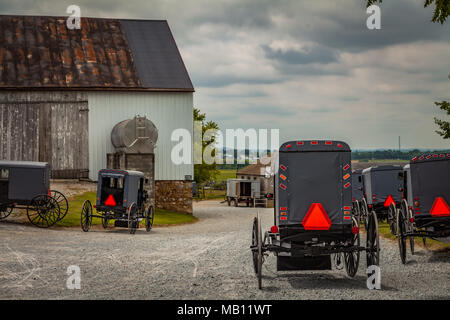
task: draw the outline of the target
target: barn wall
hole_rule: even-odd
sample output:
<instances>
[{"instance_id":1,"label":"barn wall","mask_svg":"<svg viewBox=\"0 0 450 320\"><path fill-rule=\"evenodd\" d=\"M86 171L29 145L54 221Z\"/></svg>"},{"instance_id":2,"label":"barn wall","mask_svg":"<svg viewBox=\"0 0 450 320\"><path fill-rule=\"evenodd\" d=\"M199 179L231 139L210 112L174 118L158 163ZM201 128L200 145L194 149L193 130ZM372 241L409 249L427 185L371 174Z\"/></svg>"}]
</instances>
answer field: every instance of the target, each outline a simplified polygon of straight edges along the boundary
<instances>
[{"instance_id":1,"label":"barn wall","mask_svg":"<svg viewBox=\"0 0 450 320\"><path fill-rule=\"evenodd\" d=\"M87 94L80 92L44 91L1 91L0 96L0 130L1 134L0 149L0 159L11 160L41 161L47 162L52 166L52 178L77 178L87 176L88 164L88 109Z\"/></svg>"},{"instance_id":2,"label":"barn wall","mask_svg":"<svg viewBox=\"0 0 450 320\"><path fill-rule=\"evenodd\" d=\"M178 165L173 164L171 160L171 150L175 143L171 141L172 131L179 128L186 128L192 135L193 121L193 93L155 92L93 92L88 92L89 108L89 179L97 180L98 171L107 166L107 154L115 151L111 142L111 132L115 124L123 120L130 119L137 115L144 115L154 123L158 130L158 139L155 150L155 180L184 180L186 175L193 175L193 165L186 164Z\"/></svg>"}]
</instances>

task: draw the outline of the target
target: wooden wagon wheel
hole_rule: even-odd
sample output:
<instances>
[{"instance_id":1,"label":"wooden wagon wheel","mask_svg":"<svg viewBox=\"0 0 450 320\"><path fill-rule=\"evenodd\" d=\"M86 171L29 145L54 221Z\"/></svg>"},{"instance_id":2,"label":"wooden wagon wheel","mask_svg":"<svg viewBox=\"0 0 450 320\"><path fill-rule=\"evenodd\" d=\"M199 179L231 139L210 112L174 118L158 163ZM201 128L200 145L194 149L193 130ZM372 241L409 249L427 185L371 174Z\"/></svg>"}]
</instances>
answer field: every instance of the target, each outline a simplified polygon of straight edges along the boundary
<instances>
[{"instance_id":1,"label":"wooden wagon wheel","mask_svg":"<svg viewBox=\"0 0 450 320\"><path fill-rule=\"evenodd\" d=\"M399 250L400 255L402 263L405 264L406 262L406 237L405 214L402 206L397 212L397 234Z\"/></svg>"},{"instance_id":2,"label":"wooden wagon wheel","mask_svg":"<svg viewBox=\"0 0 450 320\"><path fill-rule=\"evenodd\" d=\"M0 220L6 219L12 212L14 207L13 205L9 206L5 206L7 205L3 206L0 206Z\"/></svg>"},{"instance_id":3,"label":"wooden wagon wheel","mask_svg":"<svg viewBox=\"0 0 450 320\"><path fill-rule=\"evenodd\" d=\"M344 262L346 270L348 276L353 278L356 274L358 269L360 257L360 251L358 250L354 250L350 252L344 252ZM354 234L352 240L351 246L354 247L354 246L359 247L360 245L360 236L359 231L358 233ZM358 227L359 229L359 222L354 216L352 219L352 228Z\"/></svg>"},{"instance_id":4,"label":"wooden wagon wheel","mask_svg":"<svg viewBox=\"0 0 450 320\"><path fill-rule=\"evenodd\" d=\"M404 198L402 202L402 207L406 215L403 216L407 219L405 219L405 229L408 234L409 234L413 233L414 229L414 225L411 221L412 215L412 210L409 209L407 201ZM409 236L409 238L411 254L414 255L415 251L415 247L414 238L413 236Z\"/></svg>"},{"instance_id":5,"label":"wooden wagon wheel","mask_svg":"<svg viewBox=\"0 0 450 320\"><path fill-rule=\"evenodd\" d=\"M262 249L262 239L261 224L261 220L258 212L257 217L257 223L258 231L257 244L258 252L257 250L258 268L257 276L258 280L258 288L262 290L262 266L263 262Z\"/></svg>"},{"instance_id":6,"label":"wooden wagon wheel","mask_svg":"<svg viewBox=\"0 0 450 320\"><path fill-rule=\"evenodd\" d=\"M51 190L50 192L50 196L56 200L60 208L60 212L59 216L58 221L63 219L66 215L69 207L67 199L62 193L56 190Z\"/></svg>"},{"instance_id":7,"label":"wooden wagon wheel","mask_svg":"<svg viewBox=\"0 0 450 320\"><path fill-rule=\"evenodd\" d=\"M128 214L128 225L129 233L134 235L138 226L137 210L137 206L136 203L133 202L128 208L127 210Z\"/></svg>"},{"instance_id":8,"label":"wooden wagon wheel","mask_svg":"<svg viewBox=\"0 0 450 320\"><path fill-rule=\"evenodd\" d=\"M368 226L369 212L367 202L365 198L363 198L361 202L361 219L362 219L364 223L364 227L367 233L368 231Z\"/></svg>"},{"instance_id":9,"label":"wooden wagon wheel","mask_svg":"<svg viewBox=\"0 0 450 320\"><path fill-rule=\"evenodd\" d=\"M81 225L82 229L84 232L88 232L92 224L92 221L93 211L91 203L89 200L85 200L82 207L81 214Z\"/></svg>"},{"instance_id":10,"label":"wooden wagon wheel","mask_svg":"<svg viewBox=\"0 0 450 320\"><path fill-rule=\"evenodd\" d=\"M394 203L391 203L388 209L388 214L387 218L391 234L394 235L396 235L397 230L396 221L396 215L397 217L396 211L397 211Z\"/></svg>"},{"instance_id":11,"label":"wooden wagon wheel","mask_svg":"<svg viewBox=\"0 0 450 320\"><path fill-rule=\"evenodd\" d=\"M375 211L372 211L368 217L368 223L367 221L368 226L366 238L366 253L367 267L374 265L379 265L380 259L380 247L378 227L378 220Z\"/></svg>"},{"instance_id":12,"label":"wooden wagon wheel","mask_svg":"<svg viewBox=\"0 0 450 320\"><path fill-rule=\"evenodd\" d=\"M148 232L152 229L154 218L154 210L153 206L149 206L146 213L146 217L145 224L147 233Z\"/></svg>"},{"instance_id":13,"label":"wooden wagon wheel","mask_svg":"<svg viewBox=\"0 0 450 320\"><path fill-rule=\"evenodd\" d=\"M59 205L55 199L48 195L42 194L44 195L39 195L33 198L30 203L27 207L27 216L30 222L37 227L46 228L53 226L57 222L59 217L60 211Z\"/></svg>"}]
</instances>

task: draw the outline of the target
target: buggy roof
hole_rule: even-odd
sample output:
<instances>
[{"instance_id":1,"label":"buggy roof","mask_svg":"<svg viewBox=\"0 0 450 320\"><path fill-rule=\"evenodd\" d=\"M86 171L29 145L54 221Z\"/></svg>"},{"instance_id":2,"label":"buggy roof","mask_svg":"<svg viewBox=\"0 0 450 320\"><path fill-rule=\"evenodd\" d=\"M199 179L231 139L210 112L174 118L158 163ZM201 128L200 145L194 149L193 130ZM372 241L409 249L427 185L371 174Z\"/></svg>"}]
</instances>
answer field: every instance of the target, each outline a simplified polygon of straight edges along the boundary
<instances>
[{"instance_id":1,"label":"buggy roof","mask_svg":"<svg viewBox=\"0 0 450 320\"><path fill-rule=\"evenodd\" d=\"M434 154L422 155L415 157L411 159L411 163L417 163L435 161L441 161L450 160L450 153L445 154L441 153L442 154Z\"/></svg>"},{"instance_id":2,"label":"buggy roof","mask_svg":"<svg viewBox=\"0 0 450 320\"><path fill-rule=\"evenodd\" d=\"M0 167L19 168L45 168L49 167L49 164L45 162L22 161L14 161L4 160L0 160Z\"/></svg>"},{"instance_id":3,"label":"buggy roof","mask_svg":"<svg viewBox=\"0 0 450 320\"><path fill-rule=\"evenodd\" d=\"M296 141L290 141L282 144L280 148L280 152L341 152L339 151L345 152L349 152L350 148L347 143L341 141L325 140L298 140Z\"/></svg>"},{"instance_id":4,"label":"buggy roof","mask_svg":"<svg viewBox=\"0 0 450 320\"><path fill-rule=\"evenodd\" d=\"M107 174L124 175L135 176L144 177L144 173L139 171L130 170L114 169L102 169L98 172L102 174Z\"/></svg>"},{"instance_id":5,"label":"buggy roof","mask_svg":"<svg viewBox=\"0 0 450 320\"><path fill-rule=\"evenodd\" d=\"M368 174L369 172L380 171L385 171L396 170L394 171L402 170L402 166L398 165L381 165L383 166L379 166L371 167L367 168L362 171L363 174Z\"/></svg>"}]
</instances>

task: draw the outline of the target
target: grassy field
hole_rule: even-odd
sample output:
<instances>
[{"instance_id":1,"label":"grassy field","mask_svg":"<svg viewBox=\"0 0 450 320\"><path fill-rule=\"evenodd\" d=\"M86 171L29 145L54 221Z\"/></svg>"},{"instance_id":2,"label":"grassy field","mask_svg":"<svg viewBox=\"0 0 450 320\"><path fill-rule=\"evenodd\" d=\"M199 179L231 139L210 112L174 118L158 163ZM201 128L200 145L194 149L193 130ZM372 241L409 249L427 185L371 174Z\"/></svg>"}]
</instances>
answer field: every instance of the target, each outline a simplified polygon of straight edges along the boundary
<instances>
[{"instance_id":1,"label":"grassy field","mask_svg":"<svg viewBox=\"0 0 450 320\"><path fill-rule=\"evenodd\" d=\"M87 192L80 195L76 195L71 199L69 199L69 210L66 216L63 220L56 223L57 226L68 227L80 226L81 222L81 209L83 204L85 200L90 200L93 205L96 201L96 193L92 192ZM165 226L196 222L197 218L187 214L176 212L169 211L157 208L155 212L154 221L154 226ZM92 225L101 225L101 218L93 218ZM114 225L114 222L110 220L110 225ZM95 214L95 208L94 211Z\"/></svg>"},{"instance_id":2,"label":"grassy field","mask_svg":"<svg viewBox=\"0 0 450 320\"><path fill-rule=\"evenodd\" d=\"M236 170L234 169L220 169L219 172L220 172L218 176L216 178L216 182L218 183L224 181L228 180L226 179L236 178Z\"/></svg>"}]
</instances>

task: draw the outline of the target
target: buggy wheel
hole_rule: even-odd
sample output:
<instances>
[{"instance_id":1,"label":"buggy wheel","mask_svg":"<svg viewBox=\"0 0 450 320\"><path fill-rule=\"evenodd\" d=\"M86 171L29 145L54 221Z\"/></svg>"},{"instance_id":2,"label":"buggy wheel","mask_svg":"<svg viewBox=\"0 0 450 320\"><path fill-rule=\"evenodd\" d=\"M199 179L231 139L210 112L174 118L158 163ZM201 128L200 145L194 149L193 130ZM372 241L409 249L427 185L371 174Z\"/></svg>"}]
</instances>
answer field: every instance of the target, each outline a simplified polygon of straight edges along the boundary
<instances>
[{"instance_id":1,"label":"buggy wheel","mask_svg":"<svg viewBox=\"0 0 450 320\"><path fill-rule=\"evenodd\" d=\"M30 222L37 227L46 228L53 226L58 220L60 212L59 206L56 200L48 195L38 195L32 199L30 203L27 207L27 216Z\"/></svg>"},{"instance_id":2,"label":"buggy wheel","mask_svg":"<svg viewBox=\"0 0 450 320\"><path fill-rule=\"evenodd\" d=\"M258 273L258 254L257 250L258 244L258 217L255 217L253 221L252 234L252 241L251 245L252 249L252 257L255 275L256 274Z\"/></svg>"},{"instance_id":3,"label":"buggy wheel","mask_svg":"<svg viewBox=\"0 0 450 320\"><path fill-rule=\"evenodd\" d=\"M263 262L262 251L262 239L261 224L261 220L259 217L259 212L257 216L258 228L258 236L257 240L258 242L257 246L258 250L257 254L258 258L258 270L257 274L258 282L258 288L261 289L262 289L262 266Z\"/></svg>"},{"instance_id":4,"label":"buggy wheel","mask_svg":"<svg viewBox=\"0 0 450 320\"><path fill-rule=\"evenodd\" d=\"M425 237L422 237L423 246L426 248L427 248L427 242Z\"/></svg>"},{"instance_id":5,"label":"buggy wheel","mask_svg":"<svg viewBox=\"0 0 450 320\"><path fill-rule=\"evenodd\" d=\"M355 251L348 252L344 252L344 262L346 270L348 276L353 278L356 274L358 269L360 256L360 252L357 250L353 250ZM351 245L354 246L359 247L360 245L360 236L359 231L358 233L353 235L352 241ZM358 220L354 217L353 216L352 223L352 227L358 227L359 229L359 224Z\"/></svg>"},{"instance_id":6,"label":"buggy wheel","mask_svg":"<svg viewBox=\"0 0 450 320\"><path fill-rule=\"evenodd\" d=\"M91 203L89 200L85 200L82 207L81 214L81 225L82 229L84 232L88 232L92 224L92 219L93 211Z\"/></svg>"},{"instance_id":7,"label":"buggy wheel","mask_svg":"<svg viewBox=\"0 0 450 320\"><path fill-rule=\"evenodd\" d=\"M50 196L54 198L57 202L60 208L60 214L58 220L62 220L66 215L68 211L68 207L69 209L67 198L60 192L55 190L51 190L50 192Z\"/></svg>"},{"instance_id":8,"label":"buggy wheel","mask_svg":"<svg viewBox=\"0 0 450 320\"><path fill-rule=\"evenodd\" d=\"M147 209L145 225L146 227L146 231L149 232L151 231L153 225L154 215L154 210L153 206L149 206L149 208Z\"/></svg>"},{"instance_id":9,"label":"buggy wheel","mask_svg":"<svg viewBox=\"0 0 450 320\"><path fill-rule=\"evenodd\" d=\"M235 207L238 207L238 201L239 200L235 199L233 201Z\"/></svg>"},{"instance_id":10,"label":"buggy wheel","mask_svg":"<svg viewBox=\"0 0 450 320\"><path fill-rule=\"evenodd\" d=\"M397 230L396 223L396 208L394 203L391 203L388 209L388 213L387 218L391 234L394 235L395 235Z\"/></svg>"},{"instance_id":11,"label":"buggy wheel","mask_svg":"<svg viewBox=\"0 0 450 320\"><path fill-rule=\"evenodd\" d=\"M369 212L367 202L365 198L363 198L361 202L361 218L364 224L364 228L366 231L367 233L368 229L368 222Z\"/></svg>"},{"instance_id":12,"label":"buggy wheel","mask_svg":"<svg viewBox=\"0 0 450 320\"><path fill-rule=\"evenodd\" d=\"M376 213L373 210L369 215L367 221L368 226L366 238L366 253L367 267L374 265L379 265L380 259L380 246L378 228L378 222Z\"/></svg>"},{"instance_id":13,"label":"buggy wheel","mask_svg":"<svg viewBox=\"0 0 450 320\"><path fill-rule=\"evenodd\" d=\"M414 230L414 226L411 219L412 217L412 210L409 209L407 201L404 198L402 202L402 207L404 211L406 214L403 216L407 219L405 219L405 225L406 225L405 229L408 234L412 234ZM409 238L411 254L414 255L415 249L414 237L413 236L409 236Z\"/></svg>"},{"instance_id":14,"label":"buggy wheel","mask_svg":"<svg viewBox=\"0 0 450 320\"><path fill-rule=\"evenodd\" d=\"M138 226L137 210L137 206L134 202L128 207L127 212L128 210L128 225L129 233L134 235Z\"/></svg>"},{"instance_id":15,"label":"buggy wheel","mask_svg":"<svg viewBox=\"0 0 450 320\"><path fill-rule=\"evenodd\" d=\"M405 218L403 210L403 206L397 212L397 234L399 250L400 255L402 263L405 264L406 262L406 233L405 222Z\"/></svg>"},{"instance_id":16,"label":"buggy wheel","mask_svg":"<svg viewBox=\"0 0 450 320\"><path fill-rule=\"evenodd\" d=\"M229 207L230 205L231 207L231 201L229 197L228 196L226 200Z\"/></svg>"},{"instance_id":17,"label":"buggy wheel","mask_svg":"<svg viewBox=\"0 0 450 320\"><path fill-rule=\"evenodd\" d=\"M6 219L12 212L14 207L13 205L9 206L6 206L0 207L0 220Z\"/></svg>"}]
</instances>

